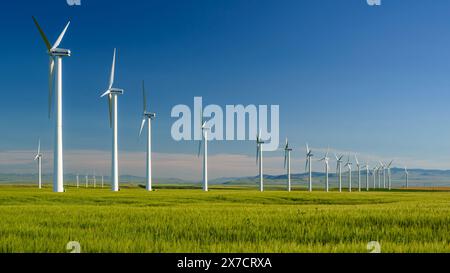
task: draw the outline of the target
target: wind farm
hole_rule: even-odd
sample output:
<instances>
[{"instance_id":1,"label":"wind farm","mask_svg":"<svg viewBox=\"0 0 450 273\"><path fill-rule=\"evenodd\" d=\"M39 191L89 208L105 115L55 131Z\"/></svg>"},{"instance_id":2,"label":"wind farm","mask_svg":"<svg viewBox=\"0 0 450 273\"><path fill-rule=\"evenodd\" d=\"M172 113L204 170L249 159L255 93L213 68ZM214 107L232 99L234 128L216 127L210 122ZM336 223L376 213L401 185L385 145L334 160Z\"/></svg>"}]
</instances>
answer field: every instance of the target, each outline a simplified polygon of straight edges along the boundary
<instances>
[{"instance_id":1,"label":"wind farm","mask_svg":"<svg viewBox=\"0 0 450 273\"><path fill-rule=\"evenodd\" d=\"M326 11L311 1L255 6L245 1L238 5L232 0L206 7L194 3L175 9L165 3L110 4L109 8L125 20L102 20L107 15L99 3L75 7L50 14L47 10L27 10L27 16L0 18L0 23L13 26L2 35L17 46L1 44L5 64L0 64L5 93L0 112L0 204L0 253L68 253L67 242L78 242L85 253L367 253L370 242L378 242L383 253L450 253L450 140L445 117L450 115L446 102L450 81L446 77L450 55L440 54L450 43L442 23L448 16L433 6L439 20L426 16L427 20L401 20L386 16L387 4L377 10L372 7L352 7L351 13L331 3ZM407 32L432 40L437 46L416 42ZM368 19L355 29L354 22L361 18ZM425 16L413 3L415 16ZM423 32L435 28L437 33ZM388 17L394 27L384 21Z\"/></svg>"}]
</instances>

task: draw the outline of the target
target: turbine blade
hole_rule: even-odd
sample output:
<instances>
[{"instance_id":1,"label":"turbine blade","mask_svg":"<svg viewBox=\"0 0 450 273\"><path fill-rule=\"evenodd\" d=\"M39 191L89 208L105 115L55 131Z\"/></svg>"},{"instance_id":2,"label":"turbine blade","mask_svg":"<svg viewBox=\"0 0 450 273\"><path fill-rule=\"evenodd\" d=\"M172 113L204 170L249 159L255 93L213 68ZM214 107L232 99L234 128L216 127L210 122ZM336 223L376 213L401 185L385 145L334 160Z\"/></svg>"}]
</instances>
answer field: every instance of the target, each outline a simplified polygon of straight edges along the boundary
<instances>
[{"instance_id":1,"label":"turbine blade","mask_svg":"<svg viewBox=\"0 0 450 273\"><path fill-rule=\"evenodd\" d=\"M52 47L51 46L51 45L48 40L45 34L34 16L32 16L32 18L35 24L38 29L38 31L39 31L42 38L43 39L46 46L49 51L50 51Z\"/></svg>"},{"instance_id":2,"label":"turbine blade","mask_svg":"<svg viewBox=\"0 0 450 273\"><path fill-rule=\"evenodd\" d=\"M110 77L109 88L107 89L111 89L114 83L115 70L116 54L116 49L115 47L113 55L113 59L111 71Z\"/></svg>"},{"instance_id":3,"label":"turbine blade","mask_svg":"<svg viewBox=\"0 0 450 273\"><path fill-rule=\"evenodd\" d=\"M287 151L285 151L284 162L284 168L286 168L287 162L287 155L288 157Z\"/></svg>"},{"instance_id":4,"label":"turbine blade","mask_svg":"<svg viewBox=\"0 0 450 273\"><path fill-rule=\"evenodd\" d=\"M41 145L40 140L39 138L38 144L38 148L37 155L41 154L40 153L40 147Z\"/></svg>"},{"instance_id":5,"label":"turbine blade","mask_svg":"<svg viewBox=\"0 0 450 273\"><path fill-rule=\"evenodd\" d=\"M256 164L258 164L259 160L259 145L257 142L256 153Z\"/></svg>"},{"instance_id":6,"label":"turbine blade","mask_svg":"<svg viewBox=\"0 0 450 273\"><path fill-rule=\"evenodd\" d=\"M70 21L69 21L62 32L61 33L58 38L54 44L52 48L53 49L57 48L60 44L70 24Z\"/></svg>"},{"instance_id":7,"label":"turbine blade","mask_svg":"<svg viewBox=\"0 0 450 273\"><path fill-rule=\"evenodd\" d=\"M100 96L103 97L107 95L110 95L111 93L111 91L109 90L106 91Z\"/></svg>"},{"instance_id":8,"label":"turbine blade","mask_svg":"<svg viewBox=\"0 0 450 273\"><path fill-rule=\"evenodd\" d=\"M139 134L140 137L141 135L146 122L146 118L143 118L140 129Z\"/></svg>"},{"instance_id":9,"label":"turbine blade","mask_svg":"<svg viewBox=\"0 0 450 273\"><path fill-rule=\"evenodd\" d=\"M48 103L48 117L51 118L52 108L52 102L53 90L54 72L54 59L51 55L49 58L49 84Z\"/></svg>"},{"instance_id":10,"label":"turbine blade","mask_svg":"<svg viewBox=\"0 0 450 273\"><path fill-rule=\"evenodd\" d=\"M307 158L305 166L305 173L307 170L309 162L309 158Z\"/></svg>"}]
</instances>

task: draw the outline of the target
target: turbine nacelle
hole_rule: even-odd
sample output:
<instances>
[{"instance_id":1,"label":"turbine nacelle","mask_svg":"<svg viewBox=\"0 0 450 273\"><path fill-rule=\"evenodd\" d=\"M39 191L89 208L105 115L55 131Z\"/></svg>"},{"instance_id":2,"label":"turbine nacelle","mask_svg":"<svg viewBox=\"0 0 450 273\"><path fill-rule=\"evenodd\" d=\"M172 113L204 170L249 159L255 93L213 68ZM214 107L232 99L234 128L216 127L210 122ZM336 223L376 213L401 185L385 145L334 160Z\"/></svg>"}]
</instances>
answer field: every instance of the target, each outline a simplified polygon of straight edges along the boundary
<instances>
[{"instance_id":1,"label":"turbine nacelle","mask_svg":"<svg viewBox=\"0 0 450 273\"><path fill-rule=\"evenodd\" d=\"M156 118L156 113L153 113L145 111L143 114L143 115L145 118L154 119Z\"/></svg>"},{"instance_id":2,"label":"turbine nacelle","mask_svg":"<svg viewBox=\"0 0 450 273\"><path fill-rule=\"evenodd\" d=\"M50 49L50 51L48 51L48 54L51 56L69 57L71 56L71 50L67 49L55 48L54 49Z\"/></svg>"}]
</instances>

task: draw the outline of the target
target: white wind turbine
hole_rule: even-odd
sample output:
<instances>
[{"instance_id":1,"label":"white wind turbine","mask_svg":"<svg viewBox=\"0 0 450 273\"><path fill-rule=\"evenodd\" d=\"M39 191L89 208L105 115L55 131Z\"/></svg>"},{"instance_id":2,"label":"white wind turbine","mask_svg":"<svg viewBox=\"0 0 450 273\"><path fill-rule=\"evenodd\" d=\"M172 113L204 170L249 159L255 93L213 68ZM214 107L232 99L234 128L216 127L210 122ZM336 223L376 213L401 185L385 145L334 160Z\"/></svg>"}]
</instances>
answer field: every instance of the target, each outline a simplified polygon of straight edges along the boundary
<instances>
[{"instance_id":1,"label":"white wind turbine","mask_svg":"<svg viewBox=\"0 0 450 273\"><path fill-rule=\"evenodd\" d=\"M55 42L52 46L35 18L32 17L35 24L47 48L49 57L49 81L48 112L49 118L51 117L53 85L55 79L56 93L56 102L55 135L54 154L53 192L64 192L63 169L63 149L62 126L62 58L71 56L71 51L67 49L58 48L70 24L70 20L67 24ZM56 69L56 81L54 74Z\"/></svg>"},{"instance_id":2,"label":"white wind turbine","mask_svg":"<svg viewBox=\"0 0 450 273\"><path fill-rule=\"evenodd\" d=\"M375 166L373 169L372 173L373 179L373 189L374 189L378 188L375 186L377 186L376 184L378 169L379 168Z\"/></svg>"},{"instance_id":3,"label":"white wind turbine","mask_svg":"<svg viewBox=\"0 0 450 273\"><path fill-rule=\"evenodd\" d=\"M113 59L108 90L103 93L100 97L108 96L109 110L109 116L110 126L113 130L112 141L112 164L111 173L112 191L119 192L119 179L118 156L118 143L117 128L118 124L117 115L117 96L124 93L124 89L113 88L115 72L116 49L114 49Z\"/></svg>"},{"instance_id":4,"label":"white wind turbine","mask_svg":"<svg viewBox=\"0 0 450 273\"><path fill-rule=\"evenodd\" d=\"M76 185L78 189L79 187L79 176L77 173L76 178Z\"/></svg>"},{"instance_id":5,"label":"white wind turbine","mask_svg":"<svg viewBox=\"0 0 450 273\"><path fill-rule=\"evenodd\" d=\"M357 168L358 180L358 191L361 192L361 177L360 164L358 160L356 153L355 155L355 159Z\"/></svg>"},{"instance_id":6,"label":"white wind turbine","mask_svg":"<svg viewBox=\"0 0 450 273\"><path fill-rule=\"evenodd\" d=\"M93 180L93 187L96 188L96 175L94 171Z\"/></svg>"},{"instance_id":7,"label":"white wind turbine","mask_svg":"<svg viewBox=\"0 0 450 273\"><path fill-rule=\"evenodd\" d=\"M288 192L291 192L291 153L293 149L289 146L289 143L287 137L284 149L284 167L287 171L287 188Z\"/></svg>"},{"instance_id":8,"label":"white wind turbine","mask_svg":"<svg viewBox=\"0 0 450 273\"><path fill-rule=\"evenodd\" d=\"M344 156L345 155L341 155L338 157L335 153L335 156L337 164L336 171L338 175L339 191L340 192L342 192L342 159Z\"/></svg>"},{"instance_id":9,"label":"white wind turbine","mask_svg":"<svg viewBox=\"0 0 450 273\"><path fill-rule=\"evenodd\" d=\"M151 125L153 119L156 118L156 114L147 111L147 104L145 88L144 81L142 82L143 102L143 118L140 129L139 136L141 136L143 130L146 122L148 122L147 127L147 146L146 167L146 190L148 191L152 191L152 151Z\"/></svg>"},{"instance_id":10,"label":"white wind turbine","mask_svg":"<svg viewBox=\"0 0 450 273\"><path fill-rule=\"evenodd\" d=\"M259 167L260 185L260 191L263 192L264 190L263 171L263 144L265 143L261 138L261 133L260 131L257 135L256 140L257 147L256 156L256 161L257 165L259 162Z\"/></svg>"},{"instance_id":11,"label":"white wind turbine","mask_svg":"<svg viewBox=\"0 0 450 273\"><path fill-rule=\"evenodd\" d=\"M380 162L381 168L383 176L383 189L386 189L386 168L385 164L381 161Z\"/></svg>"},{"instance_id":12,"label":"white wind turbine","mask_svg":"<svg viewBox=\"0 0 450 273\"><path fill-rule=\"evenodd\" d=\"M345 165L348 169L349 188L349 192L352 192L352 163L350 161L350 156L348 156L348 159L346 164Z\"/></svg>"},{"instance_id":13,"label":"white wind turbine","mask_svg":"<svg viewBox=\"0 0 450 273\"><path fill-rule=\"evenodd\" d=\"M200 118L201 120L200 125L200 129L202 134L202 138L199 143L198 156L199 158L202 148L202 141L203 143L203 191L208 191L208 132L210 128L206 126L207 121L204 121L203 116L203 111L201 111L200 114Z\"/></svg>"},{"instance_id":14,"label":"white wind turbine","mask_svg":"<svg viewBox=\"0 0 450 273\"><path fill-rule=\"evenodd\" d=\"M104 177L102 174L101 179L101 187L104 188Z\"/></svg>"},{"instance_id":15,"label":"white wind turbine","mask_svg":"<svg viewBox=\"0 0 450 273\"><path fill-rule=\"evenodd\" d=\"M308 144L306 144L306 160L305 171L308 171L308 181L309 185L308 188L309 192L312 192L313 188L312 187L312 157L314 156L311 151Z\"/></svg>"},{"instance_id":16,"label":"white wind turbine","mask_svg":"<svg viewBox=\"0 0 450 273\"><path fill-rule=\"evenodd\" d=\"M393 160L387 165L388 179L388 189L390 190L392 189L391 176L391 166L394 161Z\"/></svg>"},{"instance_id":17,"label":"white wind turbine","mask_svg":"<svg viewBox=\"0 0 450 273\"><path fill-rule=\"evenodd\" d=\"M38 142L38 147L37 154L35 156L34 160L37 161L38 165L38 188L41 189L42 187L42 158L43 156L40 150L40 138Z\"/></svg>"},{"instance_id":18,"label":"white wind turbine","mask_svg":"<svg viewBox=\"0 0 450 273\"><path fill-rule=\"evenodd\" d=\"M321 159L318 161L323 161L325 164L325 179L326 187L326 192L329 192L329 162L330 158L328 157L329 151L329 149L327 149L326 155Z\"/></svg>"},{"instance_id":19,"label":"white wind turbine","mask_svg":"<svg viewBox=\"0 0 450 273\"><path fill-rule=\"evenodd\" d=\"M408 180L409 178L409 173L406 166L405 165L404 172L405 170L406 185L406 189L408 189L409 185L408 186L409 182Z\"/></svg>"},{"instance_id":20,"label":"white wind turbine","mask_svg":"<svg viewBox=\"0 0 450 273\"><path fill-rule=\"evenodd\" d=\"M368 163L365 163L364 167L362 167L366 169L366 191L369 191L370 186L369 183L369 178L370 172Z\"/></svg>"},{"instance_id":21,"label":"white wind turbine","mask_svg":"<svg viewBox=\"0 0 450 273\"><path fill-rule=\"evenodd\" d=\"M383 168L382 164L381 166L379 166L377 170L378 182L378 188L381 189L381 183L382 173L381 173Z\"/></svg>"},{"instance_id":22,"label":"white wind turbine","mask_svg":"<svg viewBox=\"0 0 450 273\"><path fill-rule=\"evenodd\" d=\"M88 188L88 185L89 179L87 174L85 177L85 188Z\"/></svg>"}]
</instances>

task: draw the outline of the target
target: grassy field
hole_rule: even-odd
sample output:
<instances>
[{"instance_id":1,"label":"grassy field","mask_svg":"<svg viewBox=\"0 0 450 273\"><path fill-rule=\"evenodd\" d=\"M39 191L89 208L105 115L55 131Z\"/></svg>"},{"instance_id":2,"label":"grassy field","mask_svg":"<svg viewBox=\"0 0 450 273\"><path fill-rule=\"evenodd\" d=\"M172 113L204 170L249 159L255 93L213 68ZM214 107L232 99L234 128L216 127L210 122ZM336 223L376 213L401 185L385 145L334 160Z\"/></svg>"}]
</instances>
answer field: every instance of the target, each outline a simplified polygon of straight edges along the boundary
<instances>
[{"instance_id":1,"label":"grassy field","mask_svg":"<svg viewBox=\"0 0 450 273\"><path fill-rule=\"evenodd\" d=\"M367 252L367 242L377 241L381 244L382 252L450 252L450 192L410 191L354 193L333 193L296 191L289 193L280 190L261 193L253 189L227 188L213 188L208 194L196 189L163 189L149 193L139 188L124 188L120 193L113 193L106 189L82 189L69 188L65 194L53 194L50 189L39 190L29 187L0 186L0 252L66 252L66 244L70 241L80 241L82 252Z\"/></svg>"}]
</instances>

